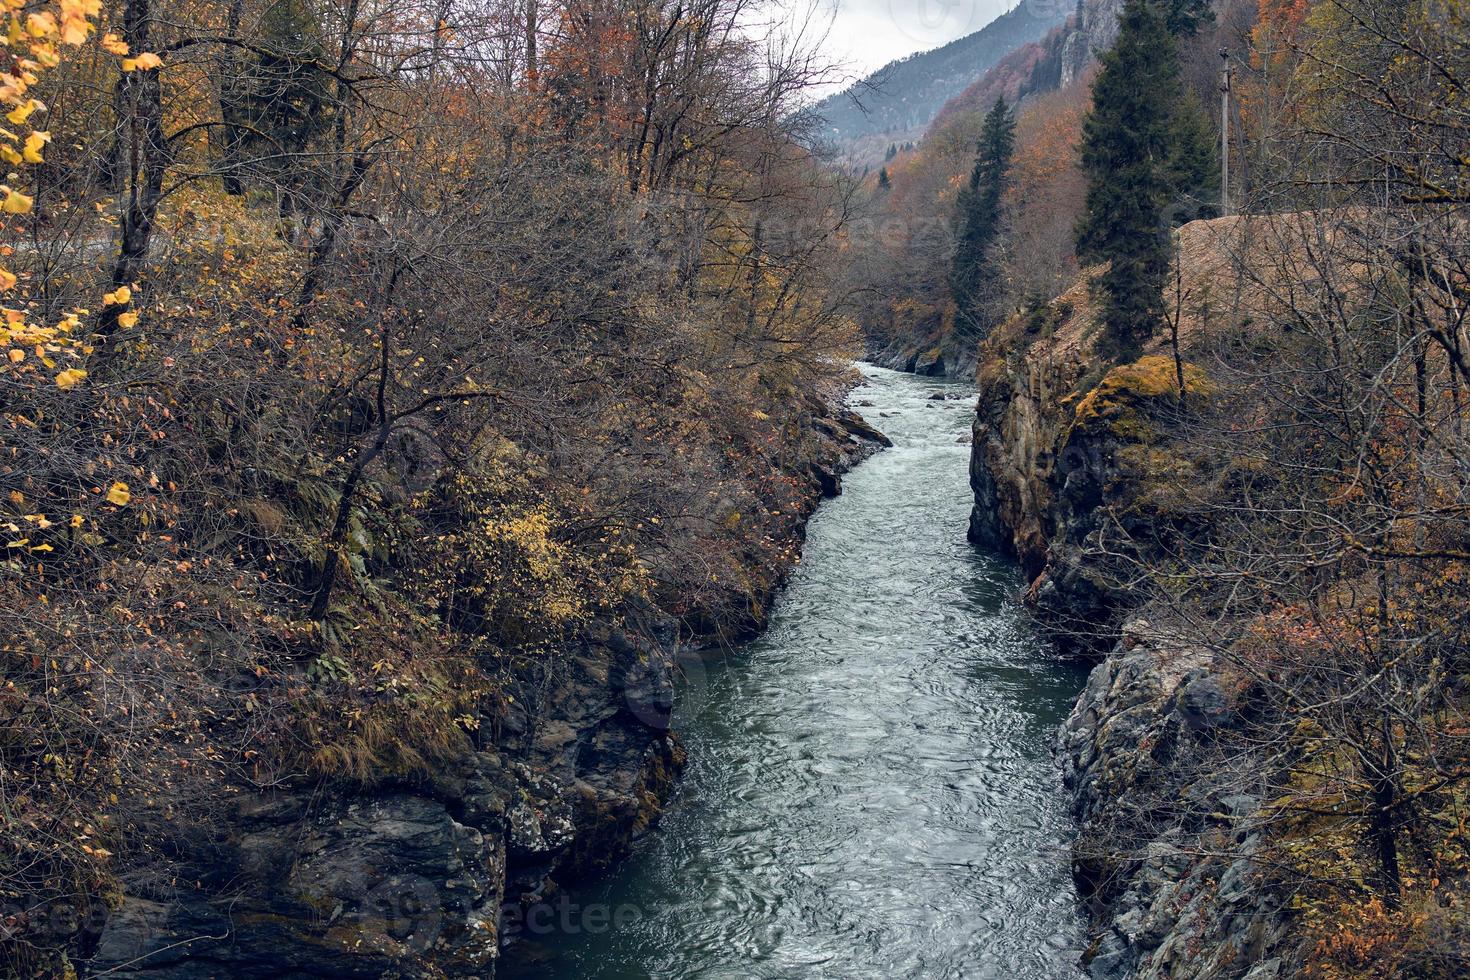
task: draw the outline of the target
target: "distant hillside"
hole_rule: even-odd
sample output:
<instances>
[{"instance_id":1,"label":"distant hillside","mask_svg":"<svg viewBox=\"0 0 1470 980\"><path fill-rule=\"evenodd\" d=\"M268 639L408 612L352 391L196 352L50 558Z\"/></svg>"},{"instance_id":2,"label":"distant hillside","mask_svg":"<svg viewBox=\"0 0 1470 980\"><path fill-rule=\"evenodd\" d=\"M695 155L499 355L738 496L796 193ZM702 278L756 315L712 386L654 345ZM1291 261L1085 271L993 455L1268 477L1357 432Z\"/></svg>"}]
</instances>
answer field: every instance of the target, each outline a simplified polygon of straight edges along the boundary
<instances>
[{"instance_id":1,"label":"distant hillside","mask_svg":"<svg viewBox=\"0 0 1470 980\"><path fill-rule=\"evenodd\" d=\"M853 163L877 163L890 143L916 139L948 101L962 92L1014 49L1043 38L1051 29L1064 21L1073 8L1055 0L1025 0L1018 6L976 32L934 50L919 53L887 65L850 88L819 103L813 110L824 119L826 136Z\"/></svg>"}]
</instances>

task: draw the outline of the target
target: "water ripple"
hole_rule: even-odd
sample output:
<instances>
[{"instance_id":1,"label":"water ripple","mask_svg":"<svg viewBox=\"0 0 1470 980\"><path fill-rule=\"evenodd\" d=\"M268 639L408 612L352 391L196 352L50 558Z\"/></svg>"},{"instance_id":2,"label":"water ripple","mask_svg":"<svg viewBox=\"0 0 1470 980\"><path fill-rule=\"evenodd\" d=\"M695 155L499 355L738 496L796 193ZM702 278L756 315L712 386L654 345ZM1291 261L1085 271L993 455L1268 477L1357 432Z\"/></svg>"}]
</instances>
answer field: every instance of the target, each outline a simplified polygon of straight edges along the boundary
<instances>
[{"instance_id":1,"label":"water ripple","mask_svg":"<svg viewBox=\"0 0 1470 980\"><path fill-rule=\"evenodd\" d=\"M1075 670L1052 662L1007 599L1020 585L1008 564L973 552L962 538L968 510L967 447L956 443L969 424L968 401L933 401L934 392L971 393L968 388L865 367L869 382L855 397L874 403L863 410L896 444L846 477L843 496L821 507L811 523L803 561L775 608L767 634L731 656L703 656L675 718L691 754L686 780L663 822L616 874L572 897L581 908L636 909L636 919L605 929L574 927L523 945L503 965L501 976L590 978L1001 977L1017 980L1077 977L1082 930L1065 858L1067 819L1047 744L1082 679Z\"/></svg>"}]
</instances>

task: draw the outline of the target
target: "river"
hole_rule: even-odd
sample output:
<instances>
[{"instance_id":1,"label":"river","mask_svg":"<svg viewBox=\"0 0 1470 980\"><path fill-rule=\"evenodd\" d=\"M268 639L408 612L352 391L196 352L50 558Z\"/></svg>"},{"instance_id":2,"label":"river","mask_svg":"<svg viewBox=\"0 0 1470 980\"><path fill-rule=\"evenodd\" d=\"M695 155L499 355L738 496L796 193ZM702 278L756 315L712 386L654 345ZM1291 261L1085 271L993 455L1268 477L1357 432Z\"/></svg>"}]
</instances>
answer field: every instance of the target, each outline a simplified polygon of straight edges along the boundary
<instances>
[{"instance_id":1,"label":"river","mask_svg":"<svg viewBox=\"0 0 1470 980\"><path fill-rule=\"evenodd\" d=\"M973 550L963 538L970 500L966 474L973 388L864 366L867 384L852 395L861 412L896 443L845 477L843 495L822 505L812 519L802 563L774 607L768 631L738 651L694 659L674 722L689 749L688 773L662 821L615 873L569 895L553 931L508 953L501 977L586 978L998 977L1055 980L1076 977L1084 930L1065 855L1070 820L1048 745L1084 678L1078 668L1058 663L1032 634L1011 600L1021 583L1011 563Z\"/></svg>"}]
</instances>

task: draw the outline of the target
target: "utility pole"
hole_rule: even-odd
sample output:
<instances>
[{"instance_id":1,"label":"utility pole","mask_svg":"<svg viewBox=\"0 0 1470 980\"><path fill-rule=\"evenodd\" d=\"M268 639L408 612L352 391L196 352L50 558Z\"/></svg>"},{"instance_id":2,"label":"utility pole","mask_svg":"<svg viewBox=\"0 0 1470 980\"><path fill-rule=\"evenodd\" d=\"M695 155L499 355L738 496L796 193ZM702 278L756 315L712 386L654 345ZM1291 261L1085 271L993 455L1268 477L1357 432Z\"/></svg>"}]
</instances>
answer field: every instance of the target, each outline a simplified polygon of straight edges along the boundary
<instances>
[{"instance_id":1,"label":"utility pole","mask_svg":"<svg viewBox=\"0 0 1470 980\"><path fill-rule=\"evenodd\" d=\"M1220 153L1221 171L1220 204L1222 217L1230 214L1229 154L1229 127L1230 115L1231 67L1228 48L1222 46L1218 51L1222 60L1221 80L1219 86L1221 93L1221 122L1220 126L1221 138Z\"/></svg>"}]
</instances>

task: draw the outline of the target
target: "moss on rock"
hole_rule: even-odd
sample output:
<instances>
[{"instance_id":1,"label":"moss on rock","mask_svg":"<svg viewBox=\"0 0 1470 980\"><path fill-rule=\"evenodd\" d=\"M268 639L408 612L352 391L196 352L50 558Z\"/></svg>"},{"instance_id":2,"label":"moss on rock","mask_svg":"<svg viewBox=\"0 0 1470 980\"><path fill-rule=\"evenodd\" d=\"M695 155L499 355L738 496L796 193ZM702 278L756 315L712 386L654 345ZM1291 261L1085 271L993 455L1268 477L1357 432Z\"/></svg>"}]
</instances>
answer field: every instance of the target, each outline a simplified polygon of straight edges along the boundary
<instances>
[{"instance_id":1,"label":"moss on rock","mask_svg":"<svg viewBox=\"0 0 1470 980\"><path fill-rule=\"evenodd\" d=\"M1157 440L1157 434L1147 416L1145 406L1160 399L1176 400L1179 395L1179 372L1171 357L1150 354L1131 363L1113 368L1095 386L1075 403L1073 427L1085 431L1096 431L1104 427L1115 436L1128 442L1149 443ZM1186 361L1182 367L1184 395L1208 396L1214 388L1203 369Z\"/></svg>"}]
</instances>

